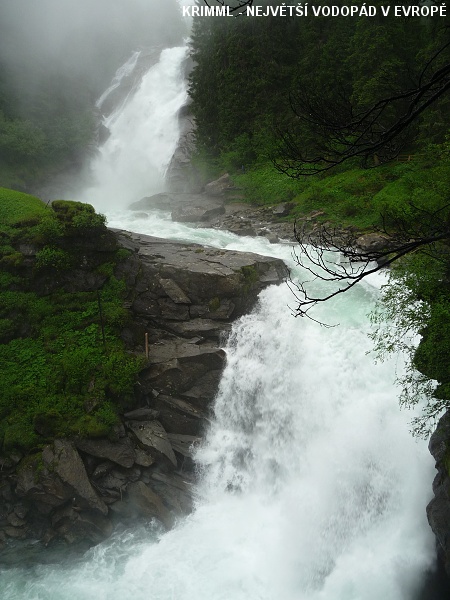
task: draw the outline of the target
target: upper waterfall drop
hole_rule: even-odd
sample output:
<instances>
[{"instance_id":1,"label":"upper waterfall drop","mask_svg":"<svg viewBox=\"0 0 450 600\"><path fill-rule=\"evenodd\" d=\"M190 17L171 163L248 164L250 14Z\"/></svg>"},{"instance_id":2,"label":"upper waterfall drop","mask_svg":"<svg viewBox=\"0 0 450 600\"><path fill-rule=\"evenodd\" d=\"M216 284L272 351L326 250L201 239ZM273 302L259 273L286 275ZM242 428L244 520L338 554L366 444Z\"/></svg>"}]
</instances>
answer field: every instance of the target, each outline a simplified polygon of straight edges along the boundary
<instances>
[{"instance_id":1,"label":"upper waterfall drop","mask_svg":"<svg viewBox=\"0 0 450 600\"><path fill-rule=\"evenodd\" d=\"M118 88L121 84L124 78L128 77L134 70L136 66L138 59L141 54L141 51L135 51L131 56L116 72L111 84L107 89L100 97L96 103L96 107L100 109L106 100L114 90Z\"/></svg>"},{"instance_id":2,"label":"upper waterfall drop","mask_svg":"<svg viewBox=\"0 0 450 600\"><path fill-rule=\"evenodd\" d=\"M102 146L90 166L93 184L81 193L81 200L93 204L99 211L106 211L112 208L122 208L146 195L154 194L164 189L164 175L176 147L180 133L178 113L187 100L187 84L184 76L183 65L188 53L187 46L164 49L161 53L159 61L147 71L137 89L118 110L108 117L107 122L110 135Z\"/></svg>"}]
</instances>

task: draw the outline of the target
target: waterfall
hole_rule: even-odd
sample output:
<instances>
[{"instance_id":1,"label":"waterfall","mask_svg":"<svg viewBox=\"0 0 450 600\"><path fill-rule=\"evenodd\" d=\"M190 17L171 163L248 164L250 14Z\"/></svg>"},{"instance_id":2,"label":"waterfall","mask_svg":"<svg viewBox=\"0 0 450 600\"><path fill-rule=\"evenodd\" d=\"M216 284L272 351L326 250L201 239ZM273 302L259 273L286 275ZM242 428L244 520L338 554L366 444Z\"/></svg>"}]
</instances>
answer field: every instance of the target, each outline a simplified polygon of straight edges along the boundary
<instances>
[{"instance_id":1,"label":"waterfall","mask_svg":"<svg viewBox=\"0 0 450 600\"><path fill-rule=\"evenodd\" d=\"M227 360L208 433L196 456L201 476L195 492L195 511L166 534L153 525L118 532L78 560L64 559L58 565L35 565L2 572L2 600L120 600L130 596L135 600L408 600L414 600L426 572L433 567L434 539L426 521L425 507L431 494L433 462L424 442L414 441L407 428L411 415L398 410L395 374L402 369L401 358L375 365L370 350L368 314L378 295L377 285L364 282L321 308L317 318L341 326L327 329L310 320L293 318L289 306L295 301L286 285L265 289L255 310L235 323L226 347ZM92 167L96 182L83 197L107 213L110 226L225 248L256 252L282 258L289 265L293 277L300 276L288 245L270 244L263 238L240 238L224 231L190 228L157 211L145 218L123 209L129 202L162 189L164 169L170 159L178 137L176 113L185 100L186 90L181 71L186 48L163 50L160 60L144 77L139 88L110 122L111 134Z\"/></svg>"},{"instance_id":2,"label":"waterfall","mask_svg":"<svg viewBox=\"0 0 450 600\"><path fill-rule=\"evenodd\" d=\"M100 148L91 165L91 169L93 183L78 196L81 200L92 204L103 213L115 208L123 207L141 198L164 190L164 174L175 150L179 135L178 112L187 99L186 83L183 70L183 64L187 54L187 47L176 47L163 50L158 63L148 70L137 89L129 95L124 105L107 118L105 123L111 134ZM116 74L115 80L98 101L104 101L116 84L121 79L134 68L138 57L134 54Z\"/></svg>"},{"instance_id":3,"label":"waterfall","mask_svg":"<svg viewBox=\"0 0 450 600\"><path fill-rule=\"evenodd\" d=\"M124 79L130 75L134 71L139 57L141 53L140 51L134 51L131 56L116 72L111 84L100 97L96 103L96 107L100 109L105 101L110 95L113 91L119 87Z\"/></svg>"},{"instance_id":4,"label":"waterfall","mask_svg":"<svg viewBox=\"0 0 450 600\"><path fill-rule=\"evenodd\" d=\"M410 415L398 410L395 372L402 369L399 359L375 365L370 355L367 314L379 293L375 286L365 283L323 308L329 321L341 323L339 327L328 329L306 319L294 319L288 306L293 300L287 285L265 289L255 310L235 323L226 348L228 357L208 434L196 457L202 475L196 490L196 510L167 534L148 527L120 533L87 553L81 561L3 573L3 598L62 600L123 600L125 593L137 600L348 600L413 600L434 558L434 540L426 520L425 507L429 498L434 465L425 443L414 440L407 429ZM291 250L287 245L271 245L263 239L239 238L223 231L193 229L174 223L172 236L225 247L277 255L289 263L294 277L300 274L292 263ZM137 223L121 214L122 226L150 231L164 222L164 216L154 215ZM171 236L167 218L165 234Z\"/></svg>"}]
</instances>

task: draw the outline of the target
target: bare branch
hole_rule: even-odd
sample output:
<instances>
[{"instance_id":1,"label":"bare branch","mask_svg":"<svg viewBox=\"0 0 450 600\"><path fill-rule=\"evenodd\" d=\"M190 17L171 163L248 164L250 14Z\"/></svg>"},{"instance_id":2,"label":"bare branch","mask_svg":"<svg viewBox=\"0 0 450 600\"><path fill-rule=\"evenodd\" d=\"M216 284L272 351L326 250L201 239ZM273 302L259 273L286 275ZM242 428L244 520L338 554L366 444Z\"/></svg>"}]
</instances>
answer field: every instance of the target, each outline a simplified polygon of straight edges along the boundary
<instances>
[{"instance_id":1,"label":"bare branch","mask_svg":"<svg viewBox=\"0 0 450 600\"><path fill-rule=\"evenodd\" d=\"M391 265L406 255L417 251L434 252L436 244L440 242L450 243L450 225L439 217L450 205L444 206L433 212L410 205L410 209L420 215L420 219L411 219L417 224L413 227L406 225L406 220L396 219L388 219L394 223L395 234L390 233L385 227L380 231L386 238L385 248L381 250L362 250L358 248L356 235L348 231L343 233L325 226L311 233L295 226L294 233L299 246L293 253L296 263L313 278L298 282L290 279L290 286L298 305L293 311L294 316L307 316L311 319L310 310L318 304L325 302L346 292L370 275ZM337 284L331 291L320 296L311 292L309 284L316 280Z\"/></svg>"},{"instance_id":2,"label":"bare branch","mask_svg":"<svg viewBox=\"0 0 450 600\"><path fill-rule=\"evenodd\" d=\"M253 6L253 0L227 0L229 1L223 0L215 0L215 3L224 6L228 6L230 10L228 11L231 13L235 13L235 16L244 15L246 12L245 10L247 6ZM211 6L210 0L203 0L204 4L209 7Z\"/></svg>"},{"instance_id":3,"label":"bare branch","mask_svg":"<svg viewBox=\"0 0 450 600\"><path fill-rule=\"evenodd\" d=\"M427 62L420 73L418 83L412 88L379 101L366 110L355 113L350 101L342 96L340 102L329 106L319 94L315 95L304 90L290 97L291 108L299 122L307 124L309 129L313 131L316 141L316 149L312 152L307 150L293 131L280 132L280 158L273 158L275 168L293 178L298 178L327 171L351 159L362 158L367 166L370 158L373 166L393 159L398 155L405 143L411 126L416 123L423 112L450 90L450 63L438 67L437 62L442 53L450 46L450 41L439 49ZM397 115L393 120L385 115L393 113Z\"/></svg>"}]
</instances>

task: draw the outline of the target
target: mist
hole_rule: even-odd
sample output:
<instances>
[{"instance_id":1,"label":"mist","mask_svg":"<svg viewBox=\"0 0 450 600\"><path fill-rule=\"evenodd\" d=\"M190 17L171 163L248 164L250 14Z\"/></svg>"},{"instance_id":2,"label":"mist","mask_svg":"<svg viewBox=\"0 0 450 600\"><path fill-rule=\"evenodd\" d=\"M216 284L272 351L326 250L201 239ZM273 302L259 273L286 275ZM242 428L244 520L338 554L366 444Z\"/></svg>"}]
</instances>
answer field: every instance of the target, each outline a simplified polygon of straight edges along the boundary
<instances>
[{"instance_id":1,"label":"mist","mask_svg":"<svg viewBox=\"0 0 450 600\"><path fill-rule=\"evenodd\" d=\"M109 86L116 71L134 52L142 50L148 55L158 56L163 48L180 46L188 34L189 22L181 16L178 0L59 0L0 0L0 186L28 192L49 199L47 192L49 183L64 178L76 179L99 142L99 125L101 116L96 108L96 101Z\"/></svg>"},{"instance_id":2,"label":"mist","mask_svg":"<svg viewBox=\"0 0 450 600\"><path fill-rule=\"evenodd\" d=\"M88 94L92 100L107 86L117 67L135 49L141 46L168 46L177 45L186 33L186 23L182 20L177 0L73 0L0 0L0 63L3 74L3 89L7 80L7 92L15 96L15 108L20 116L32 111L33 95L44 85L51 85L51 79L61 78L82 84L81 95ZM73 85L68 85L68 93L74 94Z\"/></svg>"}]
</instances>

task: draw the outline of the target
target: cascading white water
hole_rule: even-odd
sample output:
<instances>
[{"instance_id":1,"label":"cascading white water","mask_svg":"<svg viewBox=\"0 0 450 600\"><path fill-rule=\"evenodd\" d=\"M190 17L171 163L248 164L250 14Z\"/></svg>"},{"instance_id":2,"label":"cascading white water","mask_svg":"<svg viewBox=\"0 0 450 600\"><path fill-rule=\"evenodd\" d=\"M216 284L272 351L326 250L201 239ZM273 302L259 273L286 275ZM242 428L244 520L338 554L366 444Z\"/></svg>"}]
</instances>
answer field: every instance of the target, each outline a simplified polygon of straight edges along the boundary
<instances>
[{"instance_id":1,"label":"cascading white water","mask_svg":"<svg viewBox=\"0 0 450 600\"><path fill-rule=\"evenodd\" d=\"M96 108L101 108L106 99L109 97L112 92L120 86L123 79L127 77L132 73L136 66L139 57L142 51L134 51L131 56L116 72L111 84L100 97L96 103Z\"/></svg>"},{"instance_id":2,"label":"cascading white water","mask_svg":"<svg viewBox=\"0 0 450 600\"><path fill-rule=\"evenodd\" d=\"M91 169L94 182L90 188L83 191L79 196L81 200L92 204L102 212L107 212L113 208L126 206L141 197L159 192L164 188L164 174L174 152L180 134L177 113L187 100L186 83L183 72L183 62L187 55L187 47L177 47L163 50L159 61L144 76L137 90L127 100L124 106L108 117L106 123L111 134L104 144L100 147L98 154L92 162ZM132 58L123 67L132 68Z\"/></svg>"},{"instance_id":3,"label":"cascading white water","mask_svg":"<svg viewBox=\"0 0 450 600\"><path fill-rule=\"evenodd\" d=\"M287 305L294 302L286 285L265 289L258 308L235 324L227 348L228 359L207 438L197 457L203 475L196 491L196 511L165 535L142 530L120 534L90 551L81 562L3 573L3 599L35 600L122 600L125 594L137 600L356 600L413 600L426 570L432 566L434 543L425 515L434 465L425 445L414 440L407 431L409 415L399 411L394 379L398 361L376 365L364 352L369 349L367 314L377 295L377 289L366 283L327 307L318 316L341 325L327 330L310 321L293 318ZM219 246L277 255L288 262L296 274L289 245L270 245L263 239L239 238L227 233L170 224L167 215L157 214L138 221L122 212L121 227L150 232L165 226L165 235Z\"/></svg>"},{"instance_id":4,"label":"cascading white water","mask_svg":"<svg viewBox=\"0 0 450 600\"><path fill-rule=\"evenodd\" d=\"M119 600L131 596L135 600L374 600L413 600L427 569L432 567L435 543L424 514L433 475L433 462L424 443L415 441L408 432L409 415L399 411L394 379L399 360L377 365L365 353L370 347L367 316L378 294L376 286L365 283L323 307L316 317L341 326L326 330L310 320L294 319L288 307L295 302L286 284L263 291L258 308L235 324L226 349L228 358L206 441L196 456L202 475L196 490L196 511L166 534L151 526L117 534L76 561L62 560L60 564L9 569L1 573L1 600ZM264 238L239 238L227 232L193 228L170 221L170 215L157 211L144 218L131 212L111 210L154 191L176 142L176 113L186 93L179 71L186 49L164 50L160 63L149 72L136 94L113 120L112 134L93 168L99 183L84 196L107 214L110 226L225 248L257 252L282 258L298 276L289 245L269 244ZM166 116L172 133L167 137L162 115Z\"/></svg>"}]
</instances>

